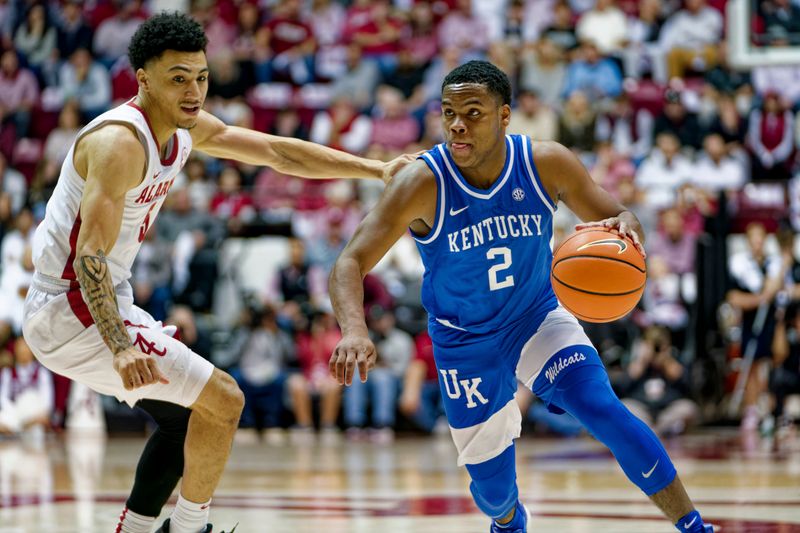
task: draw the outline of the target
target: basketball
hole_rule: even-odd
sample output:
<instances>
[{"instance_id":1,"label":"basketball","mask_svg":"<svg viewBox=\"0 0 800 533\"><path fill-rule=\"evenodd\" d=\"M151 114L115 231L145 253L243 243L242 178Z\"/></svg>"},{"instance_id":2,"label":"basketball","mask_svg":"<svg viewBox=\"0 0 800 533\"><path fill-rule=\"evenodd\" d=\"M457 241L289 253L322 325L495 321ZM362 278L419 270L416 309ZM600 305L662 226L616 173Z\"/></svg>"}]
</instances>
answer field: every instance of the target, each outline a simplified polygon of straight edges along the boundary
<instances>
[{"instance_id":1,"label":"basketball","mask_svg":"<svg viewBox=\"0 0 800 533\"><path fill-rule=\"evenodd\" d=\"M557 298L566 309L580 319L590 322L609 322L627 315L640 300L646 284L646 267L644 258L629 238L602 229L588 228L574 233L563 242L554 253L551 280Z\"/></svg>"}]
</instances>

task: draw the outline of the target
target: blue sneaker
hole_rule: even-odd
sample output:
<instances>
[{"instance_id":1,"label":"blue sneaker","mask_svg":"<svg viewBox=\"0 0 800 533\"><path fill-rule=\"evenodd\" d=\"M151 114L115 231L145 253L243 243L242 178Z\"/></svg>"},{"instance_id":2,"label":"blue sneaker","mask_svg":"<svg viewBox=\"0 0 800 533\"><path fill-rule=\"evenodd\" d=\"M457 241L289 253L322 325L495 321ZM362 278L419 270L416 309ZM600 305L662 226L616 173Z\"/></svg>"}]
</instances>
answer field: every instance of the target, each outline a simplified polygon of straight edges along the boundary
<instances>
[{"instance_id":1,"label":"blue sneaker","mask_svg":"<svg viewBox=\"0 0 800 533\"><path fill-rule=\"evenodd\" d=\"M507 525L501 525L494 521L491 526L490 533L527 533L527 526L531 518L530 511L518 500L515 507L516 511L514 518Z\"/></svg>"}]
</instances>

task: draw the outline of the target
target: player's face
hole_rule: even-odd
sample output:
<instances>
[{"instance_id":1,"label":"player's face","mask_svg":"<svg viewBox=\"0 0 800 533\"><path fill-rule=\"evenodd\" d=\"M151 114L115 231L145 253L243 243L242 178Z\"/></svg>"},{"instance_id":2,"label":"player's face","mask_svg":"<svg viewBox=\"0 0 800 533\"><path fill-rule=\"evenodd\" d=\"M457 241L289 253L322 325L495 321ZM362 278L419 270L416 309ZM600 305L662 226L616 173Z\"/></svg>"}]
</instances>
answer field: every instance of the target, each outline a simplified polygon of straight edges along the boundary
<instances>
[{"instance_id":1,"label":"player's face","mask_svg":"<svg viewBox=\"0 0 800 533\"><path fill-rule=\"evenodd\" d=\"M445 87L442 94L442 118L447 145L452 156L457 165L462 168L477 167L494 157L502 157L505 132L510 116L510 106L500 105L496 97L482 84L453 84Z\"/></svg>"},{"instance_id":2,"label":"player's face","mask_svg":"<svg viewBox=\"0 0 800 533\"><path fill-rule=\"evenodd\" d=\"M145 67L143 76L147 83L143 85L140 74L140 84L147 93L149 100L154 103L162 120L179 128L188 129L194 127L207 94L209 70L204 52L181 52L168 50L157 59L148 63Z\"/></svg>"}]
</instances>

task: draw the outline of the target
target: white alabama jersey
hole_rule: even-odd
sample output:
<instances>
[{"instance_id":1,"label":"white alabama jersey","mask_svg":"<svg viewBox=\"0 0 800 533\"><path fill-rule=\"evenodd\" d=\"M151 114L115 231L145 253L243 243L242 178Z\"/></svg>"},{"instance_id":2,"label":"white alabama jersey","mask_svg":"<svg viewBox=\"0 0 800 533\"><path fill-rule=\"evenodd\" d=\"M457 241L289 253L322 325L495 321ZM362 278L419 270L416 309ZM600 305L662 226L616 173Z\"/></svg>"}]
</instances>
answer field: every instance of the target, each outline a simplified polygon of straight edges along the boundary
<instances>
[{"instance_id":1,"label":"white alabama jersey","mask_svg":"<svg viewBox=\"0 0 800 533\"><path fill-rule=\"evenodd\" d=\"M189 131L180 129L172 136L167 147L168 159L160 159L160 148L144 111L131 100L100 115L83 128L64 161L56 188L47 205L45 219L37 228L33 242L33 261L38 274L62 280L74 289L77 285L73 264L75 257L77 240L81 224L80 207L85 183L76 170L73 163L75 144L87 133L107 123L123 123L133 126L146 150L147 166L142 182L126 194L124 211L119 235L113 248L107 255L108 266L115 286L131 277L130 270L146 233L154 221L178 173L185 163L192 148L192 143Z\"/></svg>"}]
</instances>

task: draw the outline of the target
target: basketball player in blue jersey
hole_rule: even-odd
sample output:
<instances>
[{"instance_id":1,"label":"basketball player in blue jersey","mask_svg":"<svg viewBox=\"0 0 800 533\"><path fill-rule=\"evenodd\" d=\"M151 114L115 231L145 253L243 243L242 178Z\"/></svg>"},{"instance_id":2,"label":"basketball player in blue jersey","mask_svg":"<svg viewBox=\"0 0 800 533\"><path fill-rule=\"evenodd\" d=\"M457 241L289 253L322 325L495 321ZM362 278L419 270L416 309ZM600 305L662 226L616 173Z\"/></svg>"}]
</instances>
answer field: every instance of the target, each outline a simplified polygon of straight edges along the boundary
<instances>
[{"instance_id":1,"label":"basketball player in blue jersey","mask_svg":"<svg viewBox=\"0 0 800 533\"><path fill-rule=\"evenodd\" d=\"M603 226L630 238L642 253L639 221L592 180L575 156L566 148L553 142L533 142L525 136L504 134L509 121L511 92L508 77L489 62L472 61L449 72L442 86L442 113L447 140L398 173L338 259L330 278L330 293L343 336L330 359L330 372L340 383L350 385L357 368L363 382L378 356L364 322L362 278L409 228L425 263L422 298L429 315L429 327L447 417L457 449L459 465L465 465L472 479L470 488L477 506L493 520L490 532L526 532L529 514L517 497L514 439L520 435L521 415L513 397L519 380L540 397L553 412L569 412L612 451L628 478L648 495L681 532L713 532L696 511L656 434L626 409L613 392L601 360L576 319L558 304L549 279L552 257L552 216L560 199L584 221L599 221L580 226Z\"/></svg>"}]
</instances>

